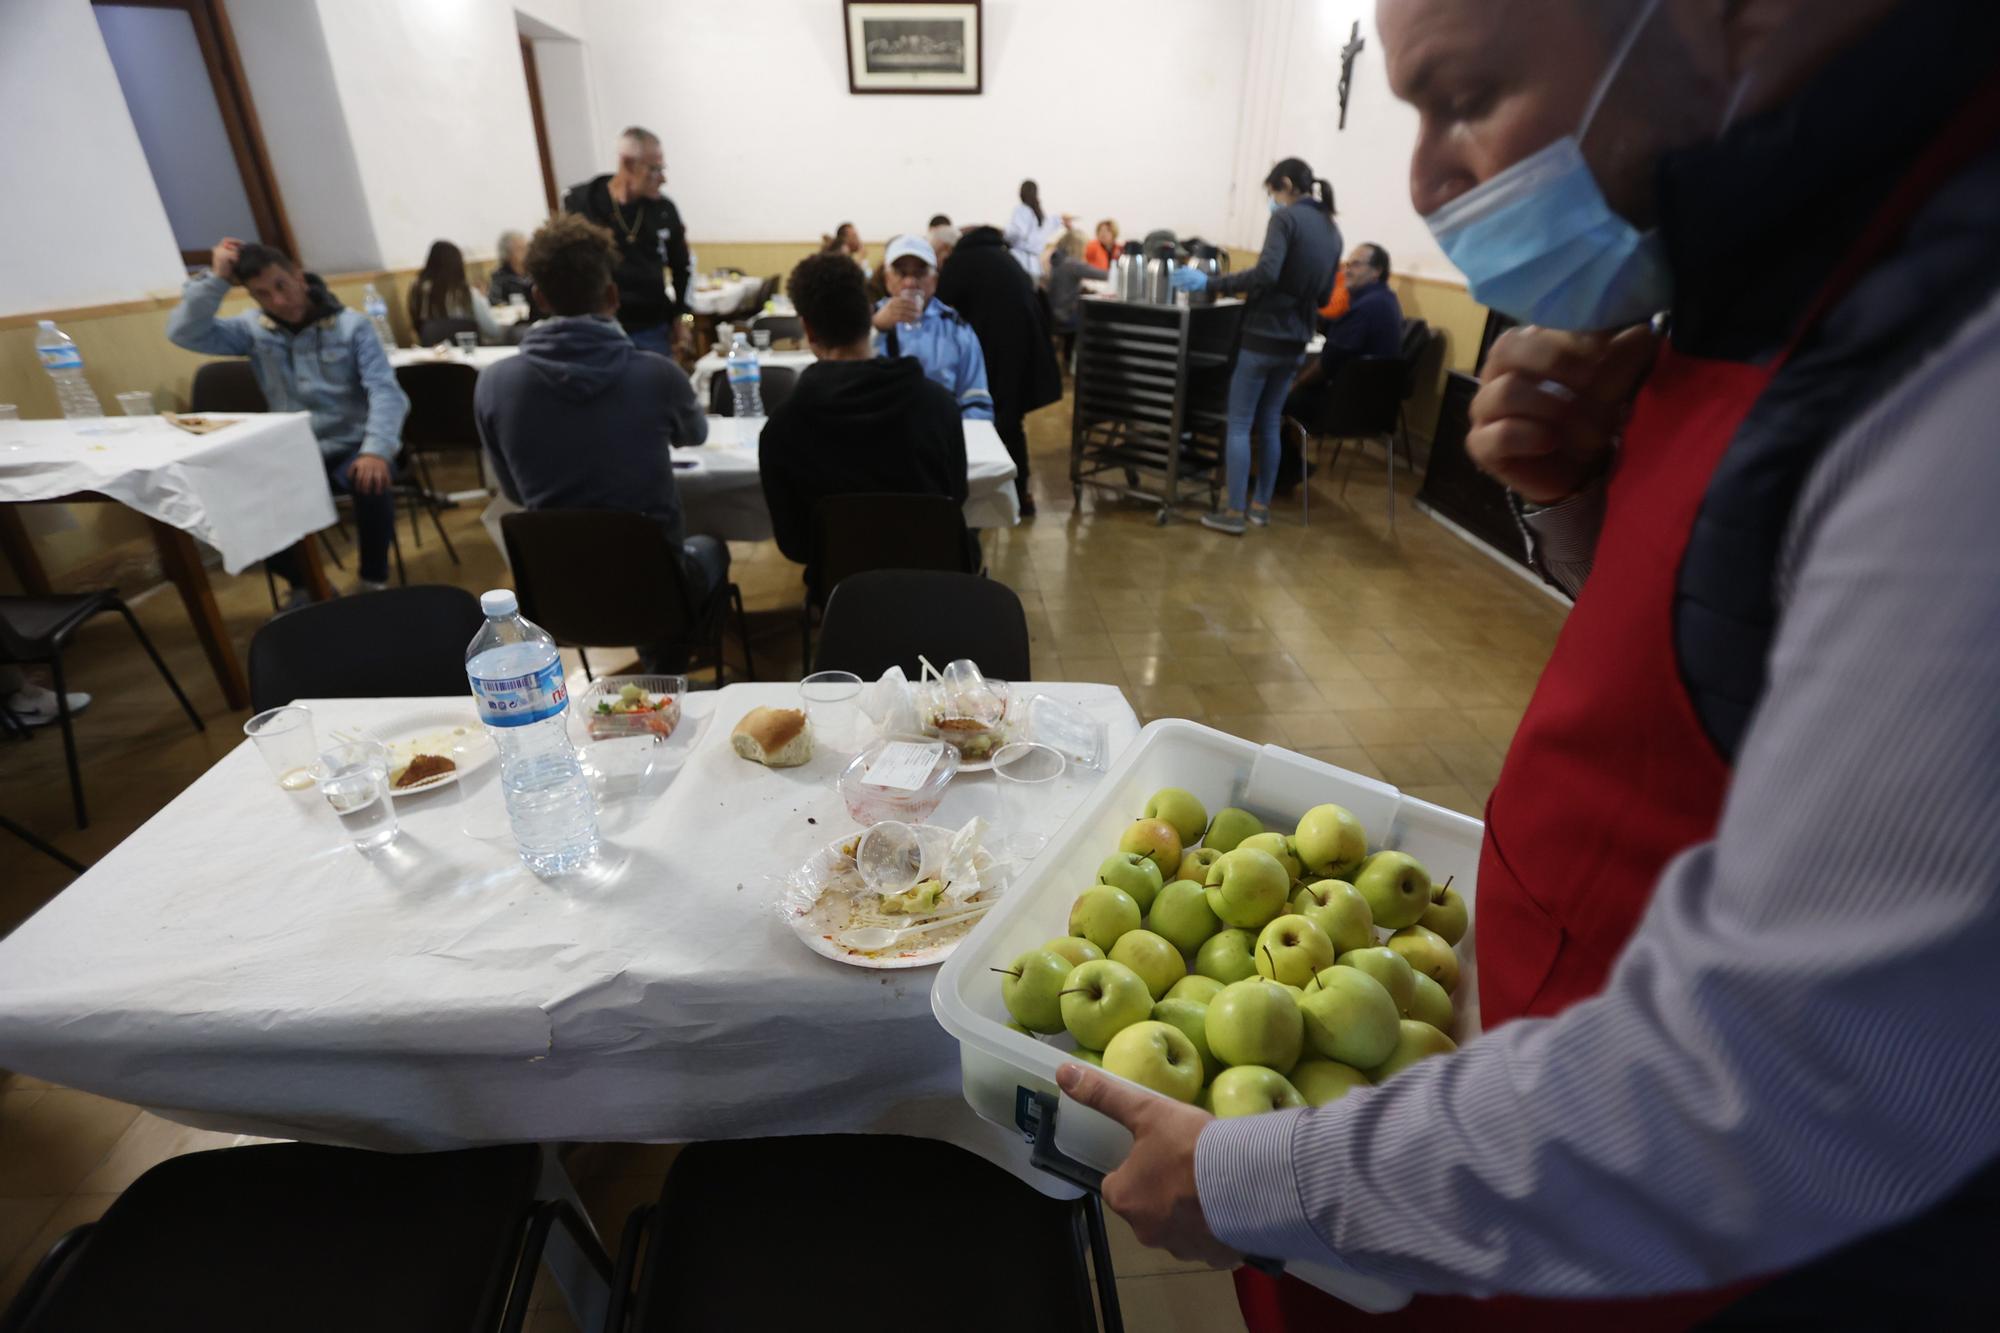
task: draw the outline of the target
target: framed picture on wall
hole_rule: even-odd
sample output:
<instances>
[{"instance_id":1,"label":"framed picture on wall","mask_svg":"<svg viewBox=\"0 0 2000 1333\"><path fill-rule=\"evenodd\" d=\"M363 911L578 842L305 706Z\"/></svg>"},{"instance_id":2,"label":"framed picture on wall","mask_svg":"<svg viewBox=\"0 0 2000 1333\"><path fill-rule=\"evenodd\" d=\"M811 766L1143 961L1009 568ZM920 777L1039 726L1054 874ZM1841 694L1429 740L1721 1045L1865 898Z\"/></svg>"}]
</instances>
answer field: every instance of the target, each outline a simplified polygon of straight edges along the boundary
<instances>
[{"instance_id":1,"label":"framed picture on wall","mask_svg":"<svg viewBox=\"0 0 2000 1333\"><path fill-rule=\"evenodd\" d=\"M853 94L979 94L982 89L982 30L980 1L938 2L931 0L843 0L850 89Z\"/></svg>"}]
</instances>

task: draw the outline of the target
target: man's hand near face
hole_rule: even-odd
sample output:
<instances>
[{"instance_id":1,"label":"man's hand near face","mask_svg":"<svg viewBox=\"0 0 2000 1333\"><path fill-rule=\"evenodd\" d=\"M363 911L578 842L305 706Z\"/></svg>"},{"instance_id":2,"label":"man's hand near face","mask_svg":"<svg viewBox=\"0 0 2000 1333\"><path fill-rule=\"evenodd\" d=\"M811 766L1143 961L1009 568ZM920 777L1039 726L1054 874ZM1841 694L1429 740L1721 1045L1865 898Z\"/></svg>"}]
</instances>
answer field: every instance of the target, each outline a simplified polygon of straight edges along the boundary
<instances>
[{"instance_id":1,"label":"man's hand near face","mask_svg":"<svg viewBox=\"0 0 2000 1333\"><path fill-rule=\"evenodd\" d=\"M922 307L916 297L904 292L898 292L872 316L873 327L880 331L886 331L901 323L915 322L922 314Z\"/></svg>"},{"instance_id":2,"label":"man's hand near face","mask_svg":"<svg viewBox=\"0 0 2000 1333\"><path fill-rule=\"evenodd\" d=\"M212 248L210 269L214 276L233 282L236 263L243 243L238 238L224 237Z\"/></svg>"}]
</instances>

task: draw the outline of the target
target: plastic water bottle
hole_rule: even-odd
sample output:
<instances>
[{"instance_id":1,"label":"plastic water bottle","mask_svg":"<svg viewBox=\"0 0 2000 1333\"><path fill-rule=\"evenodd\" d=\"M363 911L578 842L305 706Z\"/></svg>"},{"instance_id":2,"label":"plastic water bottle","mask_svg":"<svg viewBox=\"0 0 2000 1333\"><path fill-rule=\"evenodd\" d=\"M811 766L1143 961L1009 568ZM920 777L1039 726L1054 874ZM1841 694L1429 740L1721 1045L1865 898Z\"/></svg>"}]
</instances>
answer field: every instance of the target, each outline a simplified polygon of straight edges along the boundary
<instances>
[{"instance_id":1,"label":"plastic water bottle","mask_svg":"<svg viewBox=\"0 0 2000 1333\"><path fill-rule=\"evenodd\" d=\"M764 414L760 385L761 375L759 362L754 348L744 333L738 332L732 336L727 362L727 373L734 399L734 415L738 418L762 418Z\"/></svg>"},{"instance_id":2,"label":"plastic water bottle","mask_svg":"<svg viewBox=\"0 0 2000 1333\"><path fill-rule=\"evenodd\" d=\"M515 592L504 589L485 592L480 603L488 621L468 646L466 665L473 695L499 755L504 800L522 861L540 875L574 869L594 857L600 842L594 799L566 730L567 695L560 656L549 634L520 616Z\"/></svg>"},{"instance_id":3,"label":"plastic water bottle","mask_svg":"<svg viewBox=\"0 0 2000 1333\"><path fill-rule=\"evenodd\" d=\"M35 345L41 364L54 382L64 418L72 420L104 418L102 408L85 375L82 356L75 343L50 320L41 320L39 324Z\"/></svg>"},{"instance_id":4,"label":"plastic water bottle","mask_svg":"<svg viewBox=\"0 0 2000 1333\"><path fill-rule=\"evenodd\" d=\"M364 311L371 322L385 351L393 351L396 347L396 340L388 318L388 308L375 286L371 283L364 287L363 299Z\"/></svg>"}]
</instances>

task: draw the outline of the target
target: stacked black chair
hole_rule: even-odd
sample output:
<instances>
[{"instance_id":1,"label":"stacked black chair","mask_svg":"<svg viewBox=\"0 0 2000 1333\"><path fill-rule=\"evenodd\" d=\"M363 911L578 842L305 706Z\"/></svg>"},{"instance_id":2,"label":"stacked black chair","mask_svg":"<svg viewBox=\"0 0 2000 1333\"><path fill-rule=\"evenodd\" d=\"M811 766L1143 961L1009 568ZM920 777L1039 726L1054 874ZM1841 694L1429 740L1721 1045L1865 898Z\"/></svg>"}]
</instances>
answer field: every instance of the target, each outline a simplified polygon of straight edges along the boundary
<instances>
[{"instance_id":1,"label":"stacked black chair","mask_svg":"<svg viewBox=\"0 0 2000 1333\"><path fill-rule=\"evenodd\" d=\"M969 574L897 569L858 573L841 581L828 600L813 670L846 670L872 680L893 666L900 666L911 680L920 679L920 657L940 665L958 658L971 658L988 676L1019 682L1031 677L1031 646L1025 615L1018 596L1003 583Z\"/></svg>"},{"instance_id":2,"label":"stacked black chair","mask_svg":"<svg viewBox=\"0 0 2000 1333\"><path fill-rule=\"evenodd\" d=\"M485 621L477 597L462 588L446 585L419 585L348 597L305 607L264 624L251 639L248 668L253 710L261 711L303 698L442 696L468 693L464 653Z\"/></svg>"}]
</instances>

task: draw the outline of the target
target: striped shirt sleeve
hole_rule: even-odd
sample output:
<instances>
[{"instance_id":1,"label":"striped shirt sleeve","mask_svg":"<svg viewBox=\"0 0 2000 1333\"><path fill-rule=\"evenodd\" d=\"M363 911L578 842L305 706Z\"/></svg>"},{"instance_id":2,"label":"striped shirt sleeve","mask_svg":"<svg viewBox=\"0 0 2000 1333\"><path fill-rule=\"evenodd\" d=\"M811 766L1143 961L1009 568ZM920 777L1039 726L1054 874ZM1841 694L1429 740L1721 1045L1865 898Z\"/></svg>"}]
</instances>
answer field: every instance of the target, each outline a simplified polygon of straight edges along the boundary
<instances>
[{"instance_id":1,"label":"striped shirt sleeve","mask_svg":"<svg viewBox=\"0 0 2000 1333\"><path fill-rule=\"evenodd\" d=\"M1592 1297L1704 1288L1792 1266L1925 1210L2000 1153L2000 988L1991 983L2000 941L2000 508L2000 453L1991 442L2000 411L2000 321L1993 307L1832 448L1813 473L1792 521L1779 583L1785 602L1764 699L1748 733L1716 837L1672 862L1604 992L1552 1019L1524 1019L1321 1109L1210 1124L1195 1161L1203 1213L1219 1238L1248 1253L1336 1262L1422 1291Z\"/></svg>"}]
</instances>

